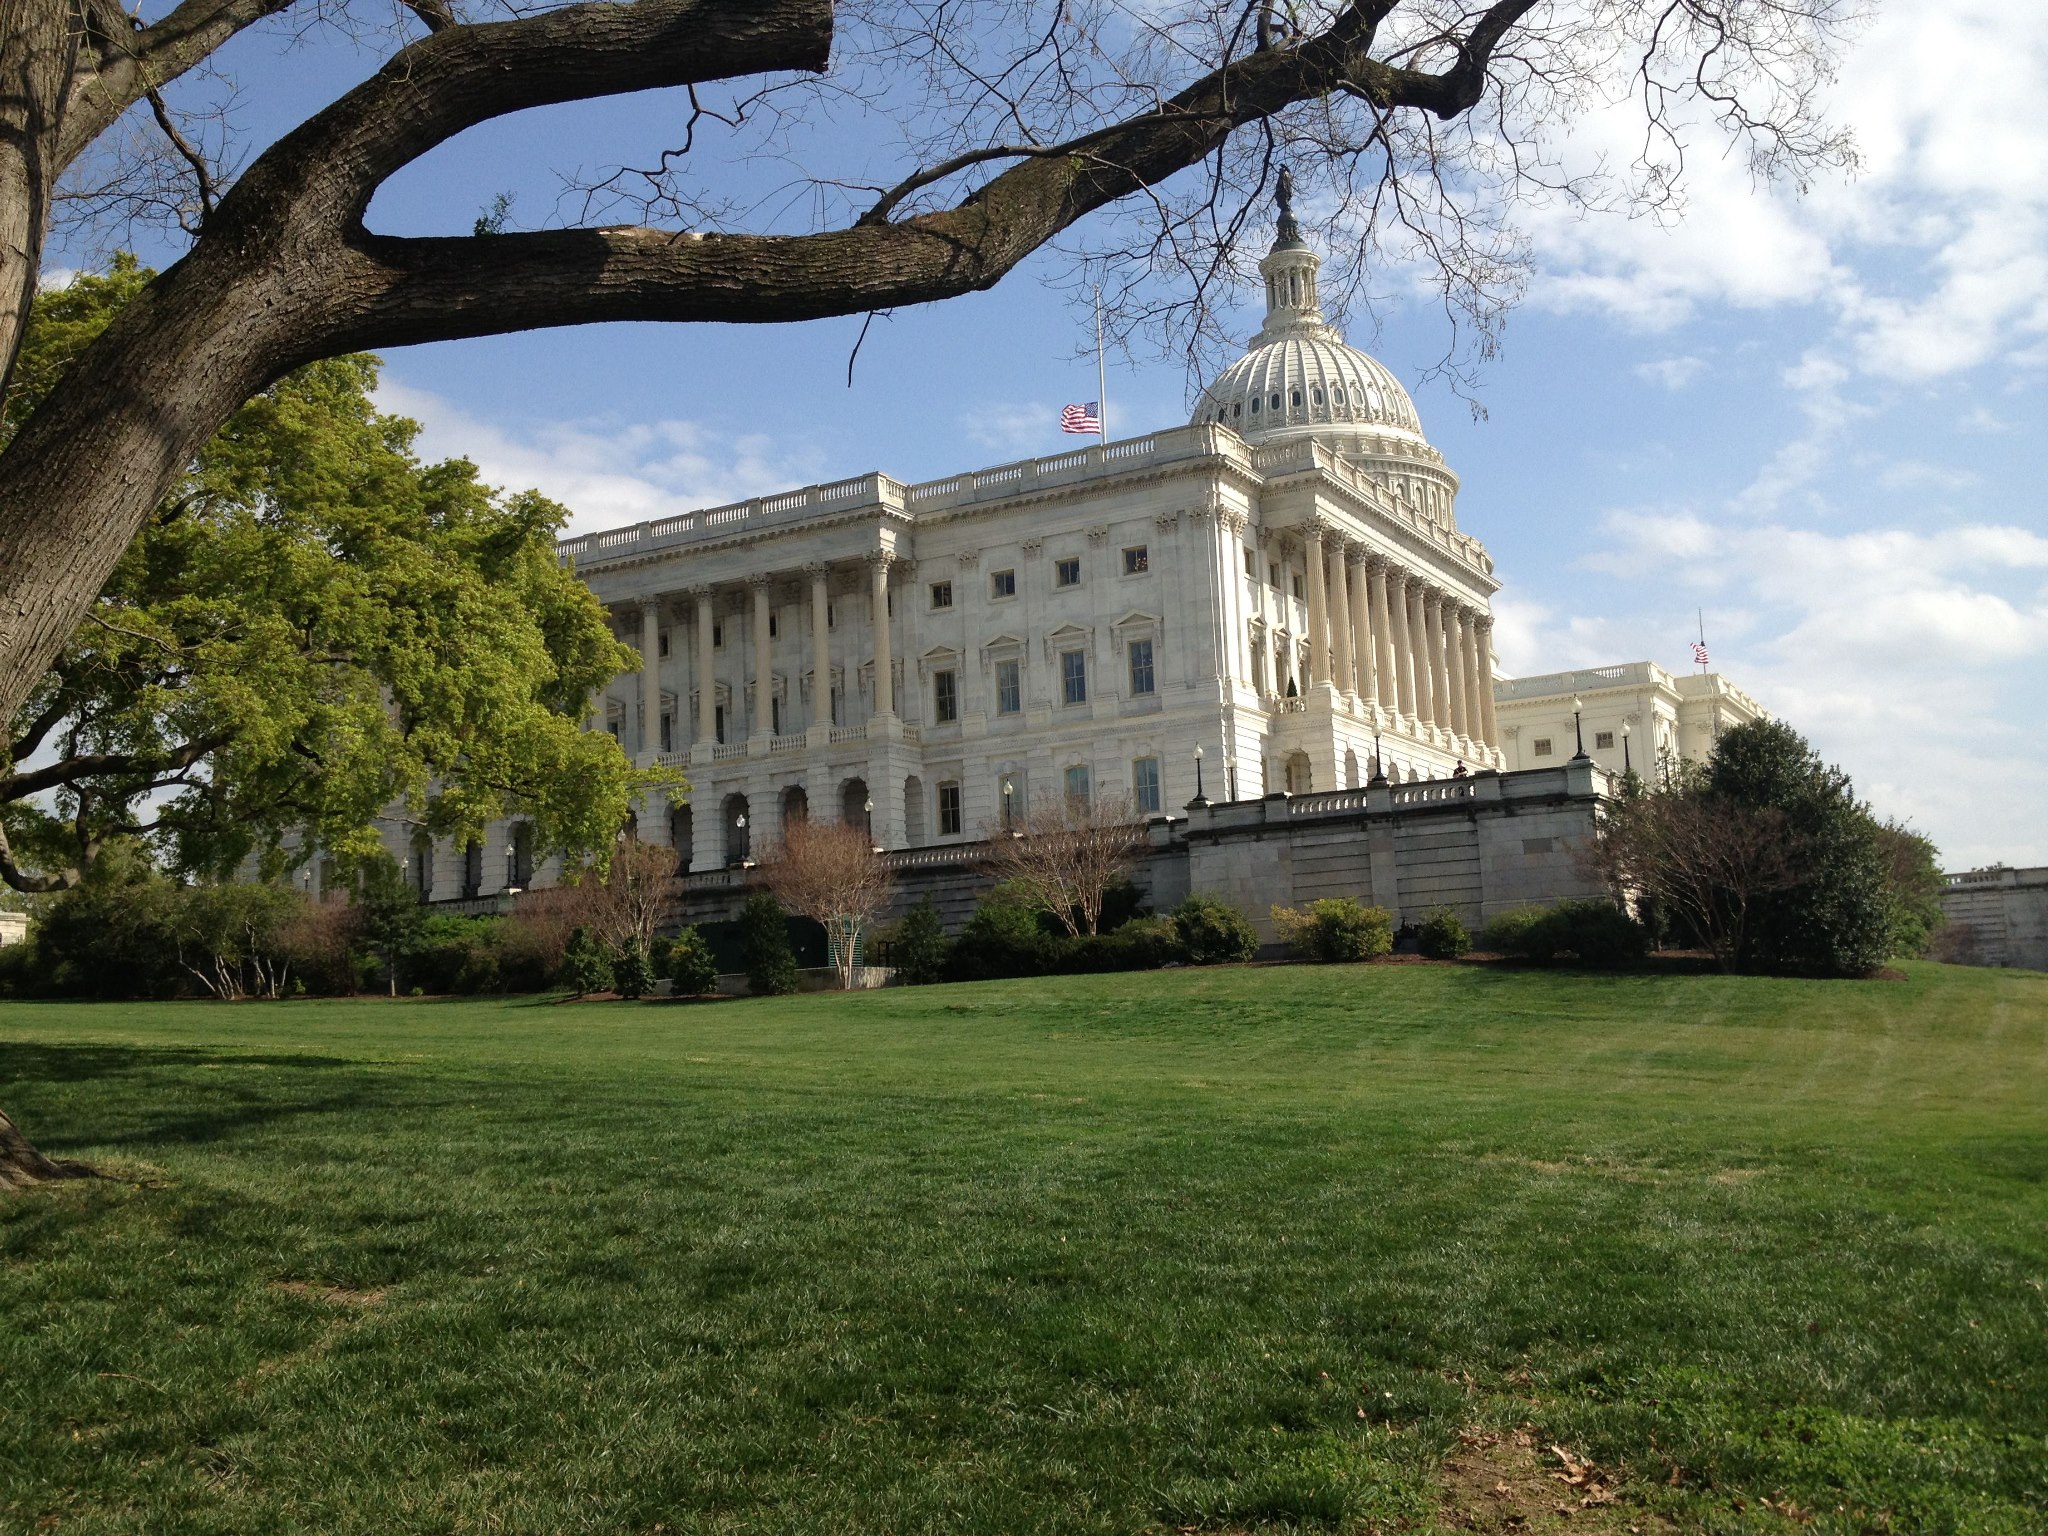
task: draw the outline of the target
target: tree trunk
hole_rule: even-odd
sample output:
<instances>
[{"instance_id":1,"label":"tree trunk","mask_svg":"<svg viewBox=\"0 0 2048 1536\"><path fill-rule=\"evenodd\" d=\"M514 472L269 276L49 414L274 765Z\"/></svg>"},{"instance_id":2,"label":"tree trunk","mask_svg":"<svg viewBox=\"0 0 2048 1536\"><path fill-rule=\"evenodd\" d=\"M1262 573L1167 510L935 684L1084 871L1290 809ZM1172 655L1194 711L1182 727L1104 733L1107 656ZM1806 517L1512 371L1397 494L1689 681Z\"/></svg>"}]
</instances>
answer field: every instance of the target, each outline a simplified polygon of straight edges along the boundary
<instances>
[{"instance_id":1,"label":"tree trunk","mask_svg":"<svg viewBox=\"0 0 2048 1536\"><path fill-rule=\"evenodd\" d=\"M40 257L56 178L64 107L80 38L67 0L0 0L0 396L4 396L40 276Z\"/></svg>"},{"instance_id":2,"label":"tree trunk","mask_svg":"<svg viewBox=\"0 0 2048 1536\"><path fill-rule=\"evenodd\" d=\"M95 1171L79 1163L48 1158L26 1140L4 1110L0 1110L0 1193L17 1190L48 1181L98 1176Z\"/></svg>"}]
</instances>

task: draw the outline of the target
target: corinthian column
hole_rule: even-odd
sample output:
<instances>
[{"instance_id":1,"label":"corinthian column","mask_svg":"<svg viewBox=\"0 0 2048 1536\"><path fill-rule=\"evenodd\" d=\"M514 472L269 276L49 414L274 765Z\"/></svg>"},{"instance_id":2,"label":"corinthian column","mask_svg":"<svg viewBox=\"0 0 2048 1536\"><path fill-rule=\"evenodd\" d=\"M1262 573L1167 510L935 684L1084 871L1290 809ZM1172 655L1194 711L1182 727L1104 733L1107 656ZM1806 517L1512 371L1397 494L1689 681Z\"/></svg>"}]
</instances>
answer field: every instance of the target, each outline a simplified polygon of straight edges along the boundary
<instances>
[{"instance_id":1,"label":"corinthian column","mask_svg":"<svg viewBox=\"0 0 2048 1536\"><path fill-rule=\"evenodd\" d=\"M641 713L640 746L643 756L650 758L660 751L660 664L659 651L660 611L658 601L650 599L641 602Z\"/></svg>"},{"instance_id":2,"label":"corinthian column","mask_svg":"<svg viewBox=\"0 0 2048 1536\"><path fill-rule=\"evenodd\" d=\"M1307 567L1308 628L1308 657L1304 685L1313 682L1329 681L1329 637L1325 584L1326 576L1323 555L1323 531L1320 524L1312 521L1305 528L1305 555Z\"/></svg>"},{"instance_id":3,"label":"corinthian column","mask_svg":"<svg viewBox=\"0 0 2048 1536\"><path fill-rule=\"evenodd\" d=\"M828 568L821 561L805 567L811 579L811 608L813 687L812 709L809 723L830 725L832 700L830 666Z\"/></svg>"},{"instance_id":4,"label":"corinthian column","mask_svg":"<svg viewBox=\"0 0 2048 1536\"><path fill-rule=\"evenodd\" d=\"M1427 588L1417 596L1423 614L1424 658L1423 676L1428 686L1431 723L1447 729L1451 727L1449 691L1445 674L1441 598L1436 588Z\"/></svg>"},{"instance_id":5,"label":"corinthian column","mask_svg":"<svg viewBox=\"0 0 2048 1536\"><path fill-rule=\"evenodd\" d=\"M1352 656L1355 693L1370 703L1376 696L1373 654L1374 646L1369 593L1370 578L1365 554L1361 546L1351 545L1346 550L1348 591L1353 642Z\"/></svg>"},{"instance_id":6,"label":"corinthian column","mask_svg":"<svg viewBox=\"0 0 2048 1536\"><path fill-rule=\"evenodd\" d=\"M771 577L758 574L747 579L752 595L753 619L753 646L755 654L755 712L751 734L764 736L772 733L774 726L772 690L773 685L770 595Z\"/></svg>"},{"instance_id":7,"label":"corinthian column","mask_svg":"<svg viewBox=\"0 0 2048 1536\"><path fill-rule=\"evenodd\" d=\"M700 586L690 590L695 601L696 619L695 664L698 696L696 741L709 744L716 741L714 643L714 625L711 588Z\"/></svg>"},{"instance_id":8,"label":"corinthian column","mask_svg":"<svg viewBox=\"0 0 2048 1536\"><path fill-rule=\"evenodd\" d=\"M1481 612L1475 624L1475 661L1479 686L1481 732L1486 745L1497 749L1499 745L1498 729L1495 711L1491 641L1493 622L1490 613Z\"/></svg>"},{"instance_id":9,"label":"corinthian column","mask_svg":"<svg viewBox=\"0 0 2048 1536\"><path fill-rule=\"evenodd\" d=\"M1410 574L1406 584L1406 608L1414 679L1416 719L1433 725L1436 719L1427 634L1424 598L1425 585L1420 578Z\"/></svg>"},{"instance_id":10,"label":"corinthian column","mask_svg":"<svg viewBox=\"0 0 2048 1536\"><path fill-rule=\"evenodd\" d=\"M874 711L877 716L894 716L891 621L888 606L890 555L883 551L868 555L871 571L871 598L874 662L875 668Z\"/></svg>"},{"instance_id":11,"label":"corinthian column","mask_svg":"<svg viewBox=\"0 0 2048 1536\"><path fill-rule=\"evenodd\" d=\"M1419 719L1417 690L1415 684L1413 630L1415 626L1413 607L1415 601L1411 579L1399 569L1390 569L1385 573L1390 597L1394 660L1397 682L1398 706L1400 713L1411 720Z\"/></svg>"},{"instance_id":12,"label":"corinthian column","mask_svg":"<svg viewBox=\"0 0 2048 1536\"><path fill-rule=\"evenodd\" d=\"M1395 660L1394 637L1394 620L1389 608L1387 562L1383 556L1375 554L1368 557L1370 625L1375 647L1376 670L1375 693L1377 703L1390 711L1398 711L1400 694Z\"/></svg>"},{"instance_id":13,"label":"corinthian column","mask_svg":"<svg viewBox=\"0 0 2048 1536\"><path fill-rule=\"evenodd\" d=\"M1360 691L1356 675L1347 555L1343 542L1339 539L1328 565L1331 580L1330 611L1334 656L1334 678L1339 689L1353 695Z\"/></svg>"},{"instance_id":14,"label":"corinthian column","mask_svg":"<svg viewBox=\"0 0 2048 1536\"><path fill-rule=\"evenodd\" d=\"M1457 660L1465 687L1466 709L1466 736L1476 744L1483 744L1482 710L1477 659L1477 610L1460 606L1460 645Z\"/></svg>"},{"instance_id":15,"label":"corinthian column","mask_svg":"<svg viewBox=\"0 0 2048 1536\"><path fill-rule=\"evenodd\" d=\"M1461 605L1447 598L1440 602L1445 643L1445 673L1450 705L1450 719L1454 733L1469 740L1473 737L1468 708L1468 696L1463 657L1465 646Z\"/></svg>"}]
</instances>

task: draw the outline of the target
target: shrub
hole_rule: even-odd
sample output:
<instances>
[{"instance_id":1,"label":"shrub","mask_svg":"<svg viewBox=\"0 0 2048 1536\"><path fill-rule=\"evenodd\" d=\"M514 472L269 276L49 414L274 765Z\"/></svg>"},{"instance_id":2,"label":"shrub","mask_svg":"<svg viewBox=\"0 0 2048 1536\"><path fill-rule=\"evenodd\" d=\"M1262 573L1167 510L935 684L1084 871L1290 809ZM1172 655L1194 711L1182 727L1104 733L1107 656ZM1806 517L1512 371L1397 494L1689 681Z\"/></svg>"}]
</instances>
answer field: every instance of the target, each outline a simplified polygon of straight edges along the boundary
<instances>
[{"instance_id":1,"label":"shrub","mask_svg":"<svg viewBox=\"0 0 2048 1536\"><path fill-rule=\"evenodd\" d=\"M1428 915L1419 927L1418 944L1420 953L1428 958L1444 960L1459 958L1472 948L1469 932L1455 910L1447 906L1438 906Z\"/></svg>"},{"instance_id":2,"label":"shrub","mask_svg":"<svg viewBox=\"0 0 2048 1536\"><path fill-rule=\"evenodd\" d=\"M1506 957L1538 963L1548 963L1556 953L1556 927L1545 908L1531 906L1513 909L1498 915L1487 924L1483 936L1483 945L1488 950Z\"/></svg>"},{"instance_id":3,"label":"shrub","mask_svg":"<svg viewBox=\"0 0 2048 1536\"><path fill-rule=\"evenodd\" d=\"M648 954L636 937L629 940L613 959L613 989L623 998L631 1000L643 997L652 987L654 980Z\"/></svg>"},{"instance_id":4,"label":"shrub","mask_svg":"<svg viewBox=\"0 0 2048 1536\"><path fill-rule=\"evenodd\" d=\"M927 894L902 920L891 948L897 982L907 985L923 985L942 981L946 974L952 946L946 935L931 899Z\"/></svg>"},{"instance_id":5,"label":"shrub","mask_svg":"<svg viewBox=\"0 0 2048 1536\"><path fill-rule=\"evenodd\" d=\"M740 919L743 966L752 993L757 996L786 995L798 991L797 965L789 940L786 912L773 894L764 890L753 893L744 904Z\"/></svg>"},{"instance_id":6,"label":"shrub","mask_svg":"<svg viewBox=\"0 0 2048 1536\"><path fill-rule=\"evenodd\" d=\"M577 927L566 945L562 970L562 981L578 996L610 990L614 981L611 959L601 944L587 927Z\"/></svg>"},{"instance_id":7,"label":"shrub","mask_svg":"<svg viewBox=\"0 0 2048 1536\"><path fill-rule=\"evenodd\" d=\"M1392 951L1393 931L1391 916L1384 907L1368 907L1351 898L1326 898L1301 909L1275 906L1271 915L1284 940L1306 957L1324 963L1356 962L1385 956Z\"/></svg>"},{"instance_id":8,"label":"shrub","mask_svg":"<svg viewBox=\"0 0 2048 1536\"><path fill-rule=\"evenodd\" d=\"M1041 930L1037 913L1000 898L1000 890L982 902L953 945L947 973L951 979L965 981L1037 976L1051 973L1060 967L1066 942Z\"/></svg>"},{"instance_id":9,"label":"shrub","mask_svg":"<svg viewBox=\"0 0 2048 1536\"><path fill-rule=\"evenodd\" d=\"M1553 931L1554 951L1574 955L1583 966L1601 968L1639 964L1648 954L1651 936L1646 928L1613 902L1600 899L1563 900L1551 907L1547 920Z\"/></svg>"},{"instance_id":10,"label":"shrub","mask_svg":"<svg viewBox=\"0 0 2048 1536\"><path fill-rule=\"evenodd\" d=\"M1196 965L1239 963L1251 960L1257 952L1258 941L1255 929L1249 919L1235 908L1217 898L1197 894L1187 897L1176 910L1172 920L1187 960Z\"/></svg>"},{"instance_id":11,"label":"shrub","mask_svg":"<svg viewBox=\"0 0 2048 1536\"><path fill-rule=\"evenodd\" d=\"M405 976L424 992L472 994L498 992L502 986L498 943L504 926L501 919L437 914L426 917L404 959Z\"/></svg>"},{"instance_id":12,"label":"shrub","mask_svg":"<svg viewBox=\"0 0 2048 1536\"><path fill-rule=\"evenodd\" d=\"M1185 954L1172 918L1150 917L1132 919L1110 934L1086 935L1059 944L1058 962L1060 970L1077 973L1156 969L1183 961Z\"/></svg>"},{"instance_id":13,"label":"shrub","mask_svg":"<svg viewBox=\"0 0 2048 1536\"><path fill-rule=\"evenodd\" d=\"M657 974L671 981L674 995L702 995L716 990L718 971L717 964L710 948L696 928L685 925L674 938L658 940L655 954Z\"/></svg>"}]
</instances>

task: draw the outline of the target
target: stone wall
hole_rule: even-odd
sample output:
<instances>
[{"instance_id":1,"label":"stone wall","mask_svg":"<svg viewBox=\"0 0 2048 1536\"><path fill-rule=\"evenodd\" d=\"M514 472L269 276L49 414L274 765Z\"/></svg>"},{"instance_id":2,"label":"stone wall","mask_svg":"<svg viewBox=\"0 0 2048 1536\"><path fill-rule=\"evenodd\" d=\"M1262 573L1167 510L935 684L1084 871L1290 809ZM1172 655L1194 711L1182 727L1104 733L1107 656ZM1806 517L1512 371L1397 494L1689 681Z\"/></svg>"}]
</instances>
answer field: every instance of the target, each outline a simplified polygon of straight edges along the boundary
<instances>
[{"instance_id":1,"label":"stone wall","mask_svg":"<svg viewBox=\"0 0 2048 1536\"><path fill-rule=\"evenodd\" d=\"M1955 930L1949 936L1949 957L1963 962L1993 966L2048 970L2048 866L2026 869L1996 868L1949 875L1943 902L1944 913Z\"/></svg>"},{"instance_id":2,"label":"stone wall","mask_svg":"<svg viewBox=\"0 0 2048 1536\"><path fill-rule=\"evenodd\" d=\"M1153 911L1168 911L1192 890L1221 897L1250 915L1264 940L1273 940L1270 908L1343 895L1389 908L1398 923L1419 920L1436 906L1452 906L1475 931L1498 913L1517 906L1603 892L1579 867L1578 854L1593 834L1598 806L1609 792L1610 777L1593 764L1584 764L1432 782L1189 806L1185 818L1155 821L1131 874ZM887 917L900 916L929 894L947 929L957 931L992 883L973 845L904 851L886 856L897 871L897 891ZM681 919L692 924L735 917L749 887L750 872L733 868L684 876Z\"/></svg>"}]
</instances>

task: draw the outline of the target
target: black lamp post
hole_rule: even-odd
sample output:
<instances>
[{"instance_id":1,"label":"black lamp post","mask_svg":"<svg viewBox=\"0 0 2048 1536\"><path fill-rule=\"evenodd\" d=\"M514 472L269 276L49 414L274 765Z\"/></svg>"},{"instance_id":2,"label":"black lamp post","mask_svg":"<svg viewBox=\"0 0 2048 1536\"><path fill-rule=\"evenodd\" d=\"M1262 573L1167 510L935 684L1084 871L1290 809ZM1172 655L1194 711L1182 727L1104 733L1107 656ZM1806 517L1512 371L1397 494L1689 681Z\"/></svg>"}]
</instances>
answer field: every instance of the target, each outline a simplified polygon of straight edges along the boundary
<instances>
[{"instance_id":1,"label":"black lamp post","mask_svg":"<svg viewBox=\"0 0 2048 1536\"><path fill-rule=\"evenodd\" d=\"M509 892L515 888L516 874L516 846L508 842L505 850L506 864L505 888Z\"/></svg>"},{"instance_id":2,"label":"black lamp post","mask_svg":"<svg viewBox=\"0 0 2048 1536\"><path fill-rule=\"evenodd\" d=\"M1006 832L1012 830L1013 824L1012 798L1014 791L1014 783L1007 775L1002 782L1003 812L1003 827Z\"/></svg>"},{"instance_id":3,"label":"black lamp post","mask_svg":"<svg viewBox=\"0 0 2048 1536\"><path fill-rule=\"evenodd\" d=\"M1576 752L1573 761L1585 760L1587 756L1583 742L1582 719L1583 701L1581 697L1575 695L1572 702L1575 730Z\"/></svg>"},{"instance_id":4,"label":"black lamp post","mask_svg":"<svg viewBox=\"0 0 2048 1536\"><path fill-rule=\"evenodd\" d=\"M1624 752L1624 766L1625 776L1632 775L1632 762L1630 748L1631 725L1625 721L1621 725L1620 730Z\"/></svg>"},{"instance_id":5,"label":"black lamp post","mask_svg":"<svg viewBox=\"0 0 2048 1536\"><path fill-rule=\"evenodd\" d=\"M1190 804L1207 805L1203 784L1203 748L1198 744L1193 749L1193 756L1197 778L1196 796Z\"/></svg>"},{"instance_id":6,"label":"black lamp post","mask_svg":"<svg viewBox=\"0 0 2048 1536\"><path fill-rule=\"evenodd\" d=\"M1382 745L1382 733L1376 723L1374 734L1374 751L1373 772L1368 781L1368 788L1387 784Z\"/></svg>"}]
</instances>

